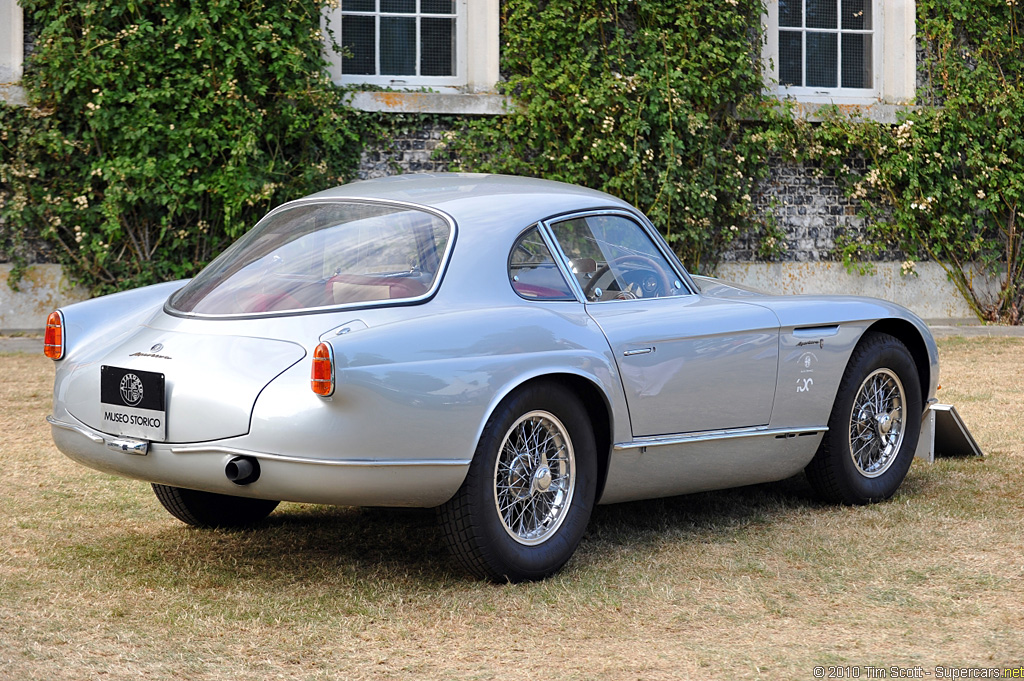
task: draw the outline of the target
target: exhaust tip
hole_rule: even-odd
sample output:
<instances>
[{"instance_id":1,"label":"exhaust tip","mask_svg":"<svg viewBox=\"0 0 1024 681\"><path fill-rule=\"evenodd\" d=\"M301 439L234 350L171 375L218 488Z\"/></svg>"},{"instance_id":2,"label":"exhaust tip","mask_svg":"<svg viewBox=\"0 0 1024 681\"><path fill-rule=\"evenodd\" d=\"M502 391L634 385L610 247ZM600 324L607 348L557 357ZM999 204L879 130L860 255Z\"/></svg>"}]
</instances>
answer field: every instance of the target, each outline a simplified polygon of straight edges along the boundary
<instances>
[{"instance_id":1,"label":"exhaust tip","mask_svg":"<svg viewBox=\"0 0 1024 681\"><path fill-rule=\"evenodd\" d=\"M260 477L260 466L256 459L248 457L235 457L228 462L225 468L226 477L235 484L240 485L246 485L255 482Z\"/></svg>"}]
</instances>

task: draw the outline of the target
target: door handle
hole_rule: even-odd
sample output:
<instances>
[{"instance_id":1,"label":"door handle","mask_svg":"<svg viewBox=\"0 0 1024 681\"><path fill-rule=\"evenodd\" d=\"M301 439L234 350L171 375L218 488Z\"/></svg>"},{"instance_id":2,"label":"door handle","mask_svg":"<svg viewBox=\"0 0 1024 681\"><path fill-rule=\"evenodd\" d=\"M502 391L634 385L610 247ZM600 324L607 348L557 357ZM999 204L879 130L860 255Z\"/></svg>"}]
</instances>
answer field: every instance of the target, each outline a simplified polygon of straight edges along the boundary
<instances>
[{"instance_id":1,"label":"door handle","mask_svg":"<svg viewBox=\"0 0 1024 681\"><path fill-rule=\"evenodd\" d=\"M641 348L624 351L623 355L627 357L631 356L654 353L655 347L651 347Z\"/></svg>"}]
</instances>

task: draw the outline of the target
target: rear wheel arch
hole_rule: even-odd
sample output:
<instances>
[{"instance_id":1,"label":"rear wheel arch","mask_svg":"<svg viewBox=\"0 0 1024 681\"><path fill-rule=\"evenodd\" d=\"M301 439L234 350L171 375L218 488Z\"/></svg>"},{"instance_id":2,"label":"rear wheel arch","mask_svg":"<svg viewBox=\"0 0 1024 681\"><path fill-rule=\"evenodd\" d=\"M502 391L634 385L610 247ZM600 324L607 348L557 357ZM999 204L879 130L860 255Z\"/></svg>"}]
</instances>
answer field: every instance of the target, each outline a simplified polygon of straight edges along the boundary
<instances>
[{"instance_id":1,"label":"rear wheel arch","mask_svg":"<svg viewBox=\"0 0 1024 681\"><path fill-rule=\"evenodd\" d=\"M569 390L582 402L592 425L597 457L597 483L595 499L598 503L603 493L609 468L613 441L613 422L611 405L605 392L590 378L573 373L553 372L532 377L513 387L498 401L498 405L512 395L536 383L555 383ZM494 409L487 414L488 419Z\"/></svg>"}]
</instances>

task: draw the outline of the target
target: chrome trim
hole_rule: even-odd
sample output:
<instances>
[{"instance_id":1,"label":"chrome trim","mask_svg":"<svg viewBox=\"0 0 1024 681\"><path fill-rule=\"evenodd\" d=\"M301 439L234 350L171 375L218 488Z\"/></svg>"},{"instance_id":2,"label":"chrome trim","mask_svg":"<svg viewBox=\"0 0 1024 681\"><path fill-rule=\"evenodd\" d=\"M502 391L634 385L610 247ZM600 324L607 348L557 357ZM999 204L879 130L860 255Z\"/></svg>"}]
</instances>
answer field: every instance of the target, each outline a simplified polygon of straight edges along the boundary
<instances>
[{"instance_id":1,"label":"chrome trim","mask_svg":"<svg viewBox=\"0 0 1024 681\"><path fill-rule=\"evenodd\" d=\"M798 338L827 337L834 336L839 333L841 325L837 324L795 327L793 331L793 336Z\"/></svg>"},{"instance_id":2,"label":"chrome trim","mask_svg":"<svg viewBox=\"0 0 1024 681\"><path fill-rule=\"evenodd\" d=\"M129 439L118 439L112 438L104 440L106 447L114 451L135 455L144 456L148 455L149 442Z\"/></svg>"},{"instance_id":3,"label":"chrome trim","mask_svg":"<svg viewBox=\"0 0 1024 681\"><path fill-rule=\"evenodd\" d=\"M102 444L106 441L102 436L94 432L72 424L56 420L51 416L47 416L45 420L53 426L79 434L98 444Z\"/></svg>"},{"instance_id":4,"label":"chrome trim","mask_svg":"<svg viewBox=\"0 0 1024 681\"><path fill-rule=\"evenodd\" d=\"M305 457L292 457L218 445L185 445L177 446L171 445L170 452L174 454L219 453L234 456L247 456L260 459L284 462L339 467L361 467L366 468L411 466L415 467L432 466L470 466L471 460L440 460L422 459L400 460L324 459ZM76 425L56 420L51 415L45 418L51 425L77 433L97 444L103 444L115 451L127 451L134 454L139 452L122 449L121 444L134 446L140 444L145 445L148 452L149 442L116 438L105 438L100 434Z\"/></svg>"},{"instance_id":5,"label":"chrome trim","mask_svg":"<svg viewBox=\"0 0 1024 681\"><path fill-rule=\"evenodd\" d=\"M171 446L170 451L174 454L218 453L236 456L247 456L259 459L292 463L347 467L445 466L469 466L472 460L435 460L421 459L399 460L326 459L287 456L216 445L185 445L183 446Z\"/></svg>"},{"instance_id":6,"label":"chrome trim","mask_svg":"<svg viewBox=\"0 0 1024 681\"><path fill-rule=\"evenodd\" d=\"M642 438L637 438L628 443L618 443L614 445L614 450L625 450L659 446L686 444L696 442L766 436L782 437L814 434L828 431L828 426L796 428L779 428L771 429L766 426L732 429L712 431L704 431L692 433Z\"/></svg>"},{"instance_id":7,"label":"chrome trim","mask_svg":"<svg viewBox=\"0 0 1024 681\"><path fill-rule=\"evenodd\" d=\"M335 353L332 344L328 341L321 341L314 348L311 354L312 358L311 370L315 366L317 361L316 354L316 348L320 345L325 345L328 350L328 360L330 364L330 391L326 394L322 394L314 392L318 397L324 400L330 401L336 390L336 379L337 375L335 359ZM314 381L311 375L310 385L312 391L312 385ZM347 326L342 330L347 331ZM342 335L340 331L337 335Z\"/></svg>"},{"instance_id":8,"label":"chrome trim","mask_svg":"<svg viewBox=\"0 0 1024 681\"><path fill-rule=\"evenodd\" d=\"M59 421L48 415L45 420L52 426L73 432L83 436L97 444L102 444L114 451L124 452L129 454L145 456L148 452L149 441L124 438L107 437L102 434L87 428L65 422Z\"/></svg>"},{"instance_id":9,"label":"chrome trim","mask_svg":"<svg viewBox=\"0 0 1024 681\"><path fill-rule=\"evenodd\" d=\"M519 298L531 302L553 303L558 302L582 302L577 295L578 283L574 287L575 277L568 268L559 248L552 234L547 231L546 226L541 220L532 224L517 235L513 243L513 249L508 253L506 268L511 275L511 260L515 246L529 231L536 229L542 240L547 247L555 265L569 289L571 296L566 298L536 299L527 298L515 290L512 277L508 277L509 285Z\"/></svg>"},{"instance_id":10,"label":"chrome trim","mask_svg":"<svg viewBox=\"0 0 1024 681\"><path fill-rule=\"evenodd\" d=\"M622 356L628 357L638 355L649 354L655 351L655 347L645 347L647 348L642 348L624 351Z\"/></svg>"},{"instance_id":11,"label":"chrome trim","mask_svg":"<svg viewBox=\"0 0 1024 681\"><path fill-rule=\"evenodd\" d=\"M540 221L542 228L556 247L555 254L562 267L563 275L568 274L569 283L580 302L591 305L595 302L623 302L621 301L588 301L577 278L568 271L568 259L553 231L553 225L565 221L592 216L609 215L623 217L632 221L645 233L670 267L680 279L684 289L688 289L685 295L695 295L698 290L696 284L673 250L668 245L664 238L649 220L641 214L632 212L623 208L607 208L576 211L555 215ZM657 298L642 299L646 301L677 297L675 296L661 296Z\"/></svg>"},{"instance_id":12,"label":"chrome trim","mask_svg":"<svg viewBox=\"0 0 1024 681\"><path fill-rule=\"evenodd\" d=\"M64 314L62 310L59 308L53 311L58 314L60 322L60 332L61 338L59 346L60 350L60 354L54 358L49 358L55 361L63 360L67 353L66 334L66 323ZM46 348L45 337L44 338L44 356ZM45 326L49 327L48 322Z\"/></svg>"}]
</instances>

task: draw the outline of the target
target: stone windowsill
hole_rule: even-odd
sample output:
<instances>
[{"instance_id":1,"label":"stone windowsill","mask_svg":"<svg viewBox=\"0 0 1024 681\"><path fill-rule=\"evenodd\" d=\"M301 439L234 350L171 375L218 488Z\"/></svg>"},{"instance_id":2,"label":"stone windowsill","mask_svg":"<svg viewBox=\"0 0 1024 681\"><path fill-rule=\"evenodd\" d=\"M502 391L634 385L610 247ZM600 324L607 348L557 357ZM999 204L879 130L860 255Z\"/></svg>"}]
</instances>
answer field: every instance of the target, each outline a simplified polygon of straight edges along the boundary
<instances>
[{"instance_id":1,"label":"stone windowsill","mask_svg":"<svg viewBox=\"0 0 1024 681\"><path fill-rule=\"evenodd\" d=\"M848 116L858 115L864 118L881 123L894 125L899 123L898 114L920 110L922 107L905 104L894 104L878 102L863 104L822 103L802 102L790 100L795 116L813 122L820 122L825 120L824 109L830 109L834 107L840 112Z\"/></svg>"},{"instance_id":2,"label":"stone windowsill","mask_svg":"<svg viewBox=\"0 0 1024 681\"><path fill-rule=\"evenodd\" d=\"M435 114L503 115L511 105L507 97L492 93L482 93L478 94L388 91L357 91L348 94L347 103L355 109L370 112Z\"/></svg>"}]
</instances>

